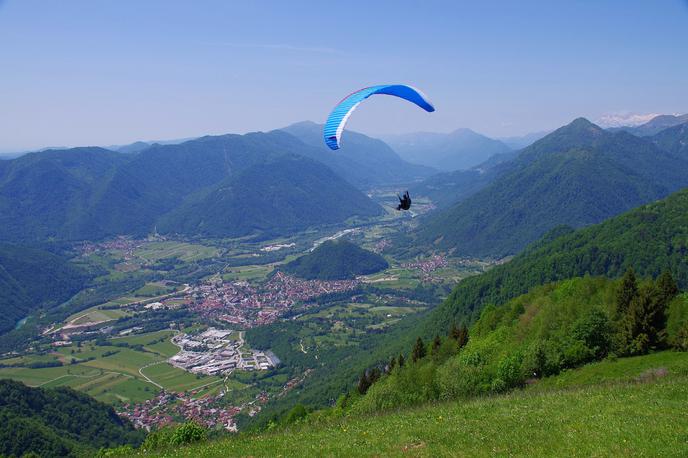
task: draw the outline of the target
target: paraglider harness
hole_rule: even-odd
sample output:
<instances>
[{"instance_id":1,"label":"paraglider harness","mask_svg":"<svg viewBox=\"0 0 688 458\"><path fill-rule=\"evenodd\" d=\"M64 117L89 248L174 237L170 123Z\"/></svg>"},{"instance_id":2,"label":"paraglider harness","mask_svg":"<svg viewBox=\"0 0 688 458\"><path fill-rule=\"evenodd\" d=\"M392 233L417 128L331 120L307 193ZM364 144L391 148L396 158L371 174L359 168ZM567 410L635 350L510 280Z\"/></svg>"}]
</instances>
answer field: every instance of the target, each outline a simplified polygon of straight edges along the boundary
<instances>
[{"instance_id":1,"label":"paraglider harness","mask_svg":"<svg viewBox=\"0 0 688 458\"><path fill-rule=\"evenodd\" d=\"M399 210L409 210L412 202L408 191L406 191L402 197L398 195L399 200L400 202L396 209Z\"/></svg>"}]
</instances>

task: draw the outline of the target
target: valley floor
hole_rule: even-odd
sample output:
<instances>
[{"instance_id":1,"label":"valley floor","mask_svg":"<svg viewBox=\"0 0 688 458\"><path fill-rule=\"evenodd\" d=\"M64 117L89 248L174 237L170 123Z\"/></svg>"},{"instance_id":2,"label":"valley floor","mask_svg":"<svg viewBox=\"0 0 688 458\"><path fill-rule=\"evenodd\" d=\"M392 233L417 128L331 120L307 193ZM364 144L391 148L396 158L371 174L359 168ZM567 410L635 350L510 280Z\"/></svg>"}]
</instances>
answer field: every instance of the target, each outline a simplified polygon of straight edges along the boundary
<instances>
[{"instance_id":1,"label":"valley floor","mask_svg":"<svg viewBox=\"0 0 688 458\"><path fill-rule=\"evenodd\" d=\"M165 451L164 456L214 457L237 456L490 456L498 455L525 456L688 456L688 374L686 367L686 354L664 352L646 357L600 363L575 371L578 376L565 381L564 388L534 387L509 394L461 402L449 402L393 412L369 417L301 425L282 431L257 435L244 435L231 439ZM597 386L588 384L617 364L624 373L620 381L597 380ZM649 366L654 368L631 378L627 376Z\"/></svg>"}]
</instances>

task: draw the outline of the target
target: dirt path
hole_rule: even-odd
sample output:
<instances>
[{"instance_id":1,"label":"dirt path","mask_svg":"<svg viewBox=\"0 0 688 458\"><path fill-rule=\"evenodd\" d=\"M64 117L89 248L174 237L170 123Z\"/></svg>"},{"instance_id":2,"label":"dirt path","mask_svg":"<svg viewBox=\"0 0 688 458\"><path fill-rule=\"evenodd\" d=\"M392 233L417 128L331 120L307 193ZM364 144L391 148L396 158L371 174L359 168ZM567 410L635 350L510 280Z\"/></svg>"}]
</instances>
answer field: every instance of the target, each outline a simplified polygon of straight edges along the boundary
<instances>
[{"instance_id":1,"label":"dirt path","mask_svg":"<svg viewBox=\"0 0 688 458\"><path fill-rule=\"evenodd\" d=\"M159 361L151 363L148 364L138 369L139 374L148 382L154 385L163 391L164 387L163 386L155 382L143 373L142 370L148 367L166 362L163 360L164 361Z\"/></svg>"}]
</instances>

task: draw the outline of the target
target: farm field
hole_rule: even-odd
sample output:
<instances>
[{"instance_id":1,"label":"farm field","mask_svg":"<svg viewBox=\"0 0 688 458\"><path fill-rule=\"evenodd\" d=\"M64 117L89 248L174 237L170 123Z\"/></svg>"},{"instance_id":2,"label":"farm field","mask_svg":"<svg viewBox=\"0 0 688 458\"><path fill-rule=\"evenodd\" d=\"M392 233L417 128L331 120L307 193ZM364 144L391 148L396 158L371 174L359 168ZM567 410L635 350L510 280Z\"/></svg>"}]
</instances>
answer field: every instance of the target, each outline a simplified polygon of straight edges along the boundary
<instances>
[{"instance_id":1,"label":"farm field","mask_svg":"<svg viewBox=\"0 0 688 458\"><path fill-rule=\"evenodd\" d=\"M3 365L20 364L26 366L33 363L51 363L62 362L63 366L34 368L28 367L0 367L0 378L10 378L21 381L30 386L69 386L108 403L139 402L154 397L159 390L159 385L170 391L189 391L205 385L219 382L221 378L191 374L181 369L176 368L165 362L167 358L177 353L178 348L168 340L175 332L166 330L139 335L111 339L108 345L97 345L94 340L63 347L48 355L18 357L0 360Z\"/></svg>"},{"instance_id":2,"label":"farm field","mask_svg":"<svg viewBox=\"0 0 688 458\"><path fill-rule=\"evenodd\" d=\"M162 259L177 258L185 262L189 262L216 257L219 253L218 249L214 247L184 242L172 241L163 241L150 243L136 250L134 254L139 257L149 261L157 261Z\"/></svg>"}]
</instances>

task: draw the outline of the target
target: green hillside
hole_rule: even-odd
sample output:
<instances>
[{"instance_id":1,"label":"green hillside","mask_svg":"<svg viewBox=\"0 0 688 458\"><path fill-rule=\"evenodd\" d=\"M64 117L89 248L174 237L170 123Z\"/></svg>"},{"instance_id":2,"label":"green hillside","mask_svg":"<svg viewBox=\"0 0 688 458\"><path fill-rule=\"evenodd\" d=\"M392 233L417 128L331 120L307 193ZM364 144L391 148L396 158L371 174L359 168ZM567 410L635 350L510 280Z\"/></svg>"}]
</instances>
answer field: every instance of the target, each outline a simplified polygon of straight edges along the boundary
<instances>
[{"instance_id":1,"label":"green hillside","mask_svg":"<svg viewBox=\"0 0 688 458\"><path fill-rule=\"evenodd\" d=\"M434 310L429 320L429 333L447 329L450 322L472 321L477 318L483 306L487 304L501 304L514 297L527 292L531 287L550 282L588 274L618 277L629 267L633 267L640 276L657 276L664 268L669 268L683 289L688 286L688 265L685 261L688 250L688 190L682 190L661 201L641 207L592 227L572 231L561 228L532 246L509 262L479 276L466 279L457 286L444 303ZM556 238L561 231L566 233Z\"/></svg>"},{"instance_id":2,"label":"green hillside","mask_svg":"<svg viewBox=\"0 0 688 458\"><path fill-rule=\"evenodd\" d=\"M651 351L671 347L684 350L688 333L688 295L677 296L676 288L669 276L664 275L656 281L637 282L630 273L621 280L614 281L599 277L576 278L540 287L501 306L491 306L484 309L479 320L471 327L468 335L457 328L445 339L437 337L431 342L424 344L419 339L401 368L398 363L386 366L387 375L372 378L371 371L361 376L357 392L366 394L352 401L351 412L363 414L437 400L462 399L510 390L611 355L615 358L645 354Z\"/></svg>"},{"instance_id":3,"label":"green hillside","mask_svg":"<svg viewBox=\"0 0 688 458\"><path fill-rule=\"evenodd\" d=\"M370 416L313 416L277 431L251 434L186 447L172 448L157 452L122 451L122 456L180 456L209 457L232 456L428 456L569 456L574 455L597 456L680 456L688 453L684 432L688 424L684 406L688 400L688 367L685 354L680 363L673 358L659 359L651 355L635 359L633 366L648 374L655 368L667 366L667 359L672 363L667 376L657 379L631 376L611 377L606 384L577 386L573 383L562 389L531 389L460 402L446 402ZM586 377L586 367L566 375Z\"/></svg>"},{"instance_id":4,"label":"green hillside","mask_svg":"<svg viewBox=\"0 0 688 458\"><path fill-rule=\"evenodd\" d=\"M489 185L475 194L434 216L428 218L418 231L418 243L452 251L459 255L500 257L515 254L556 226L564 224L575 228L597 223L642 204L656 200L688 185L688 161L660 149L649 140L636 137L625 132L609 133L581 118L545 137L522 151L516 159L507 163L507 170Z\"/></svg>"},{"instance_id":5,"label":"green hillside","mask_svg":"<svg viewBox=\"0 0 688 458\"><path fill-rule=\"evenodd\" d=\"M335 241L327 241L323 243L310 253L300 257L283 266L281 270L305 279L337 280L338 279L352 279L359 275L371 274L385 269L390 266L382 256L366 250L346 240L337 240Z\"/></svg>"},{"instance_id":6,"label":"green hillside","mask_svg":"<svg viewBox=\"0 0 688 458\"><path fill-rule=\"evenodd\" d=\"M93 456L97 450L103 447L112 447L125 444L136 445L140 444L145 434L141 431L135 431L133 425L119 418L112 408L85 395L66 388L47 389L37 388L30 388L18 382L7 380L0 380L0 454L4 456L23 456L28 453L33 453L37 456L53 457L62 456Z\"/></svg>"},{"instance_id":7,"label":"green hillside","mask_svg":"<svg viewBox=\"0 0 688 458\"><path fill-rule=\"evenodd\" d=\"M0 243L0 334L13 329L18 321L37 309L58 304L64 301L84 287L85 283L94 273L87 273L69 263L61 257L42 250Z\"/></svg>"}]
</instances>

